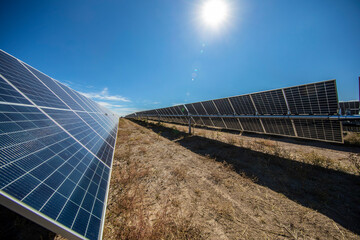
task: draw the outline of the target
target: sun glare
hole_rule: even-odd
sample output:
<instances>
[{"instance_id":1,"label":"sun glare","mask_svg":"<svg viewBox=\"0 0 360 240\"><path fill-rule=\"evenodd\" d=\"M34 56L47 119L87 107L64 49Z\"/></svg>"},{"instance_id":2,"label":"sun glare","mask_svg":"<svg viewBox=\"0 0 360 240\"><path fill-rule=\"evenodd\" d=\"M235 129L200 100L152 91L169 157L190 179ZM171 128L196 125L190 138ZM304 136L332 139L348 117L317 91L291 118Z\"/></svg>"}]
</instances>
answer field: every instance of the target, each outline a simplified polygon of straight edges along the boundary
<instances>
[{"instance_id":1,"label":"sun glare","mask_svg":"<svg viewBox=\"0 0 360 240\"><path fill-rule=\"evenodd\" d=\"M208 25L212 27L218 27L225 20L226 20L228 13L228 7L225 1L223 0L207 0L204 4L202 8L202 12L201 13L203 21Z\"/></svg>"}]
</instances>

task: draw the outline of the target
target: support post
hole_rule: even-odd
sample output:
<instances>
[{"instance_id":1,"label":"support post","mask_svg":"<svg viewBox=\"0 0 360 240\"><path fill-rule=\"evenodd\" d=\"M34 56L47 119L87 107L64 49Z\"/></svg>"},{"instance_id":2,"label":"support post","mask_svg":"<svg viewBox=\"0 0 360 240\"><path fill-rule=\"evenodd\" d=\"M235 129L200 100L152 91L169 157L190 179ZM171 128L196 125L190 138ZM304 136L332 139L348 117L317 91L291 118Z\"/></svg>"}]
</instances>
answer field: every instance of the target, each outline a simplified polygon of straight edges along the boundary
<instances>
[{"instance_id":1,"label":"support post","mask_svg":"<svg viewBox=\"0 0 360 240\"><path fill-rule=\"evenodd\" d=\"M190 116L188 121L189 125L189 132L188 132L190 136L191 132L191 118Z\"/></svg>"}]
</instances>

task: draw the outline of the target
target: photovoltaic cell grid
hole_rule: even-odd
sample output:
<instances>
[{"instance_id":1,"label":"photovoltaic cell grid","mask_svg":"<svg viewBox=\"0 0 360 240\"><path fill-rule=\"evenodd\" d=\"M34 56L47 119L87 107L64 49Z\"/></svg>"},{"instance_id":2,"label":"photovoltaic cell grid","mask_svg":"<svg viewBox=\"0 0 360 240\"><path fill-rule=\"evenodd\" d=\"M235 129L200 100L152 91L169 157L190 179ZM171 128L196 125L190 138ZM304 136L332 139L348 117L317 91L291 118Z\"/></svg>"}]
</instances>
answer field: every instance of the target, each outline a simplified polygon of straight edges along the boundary
<instances>
[{"instance_id":1,"label":"photovoltaic cell grid","mask_svg":"<svg viewBox=\"0 0 360 240\"><path fill-rule=\"evenodd\" d=\"M87 239L97 239L101 238L113 154L117 130L118 117L111 112L66 86L4 52L0 50L0 198L2 204L36 221L40 218L46 219L37 221L44 226L69 238Z\"/></svg>"},{"instance_id":2,"label":"photovoltaic cell grid","mask_svg":"<svg viewBox=\"0 0 360 240\"><path fill-rule=\"evenodd\" d=\"M342 142L341 123L338 121L332 121L327 119L317 120L310 120L300 119L294 120L285 118L285 116L291 116L334 115L338 113L338 100L335 80L331 80L321 82L298 86L243 95L175 106L171 108L186 109L183 114L175 113L167 108L139 112L126 116L129 117L147 117L154 120L168 121L178 123L188 123L188 114L194 124L206 126L233 129L243 131L262 133L295 137L307 138L335 142ZM280 116L284 116L284 119L278 118L271 118L272 115ZM353 108L359 107L358 101L356 106L352 103ZM262 116L262 118L256 118L256 116Z\"/></svg>"}]
</instances>

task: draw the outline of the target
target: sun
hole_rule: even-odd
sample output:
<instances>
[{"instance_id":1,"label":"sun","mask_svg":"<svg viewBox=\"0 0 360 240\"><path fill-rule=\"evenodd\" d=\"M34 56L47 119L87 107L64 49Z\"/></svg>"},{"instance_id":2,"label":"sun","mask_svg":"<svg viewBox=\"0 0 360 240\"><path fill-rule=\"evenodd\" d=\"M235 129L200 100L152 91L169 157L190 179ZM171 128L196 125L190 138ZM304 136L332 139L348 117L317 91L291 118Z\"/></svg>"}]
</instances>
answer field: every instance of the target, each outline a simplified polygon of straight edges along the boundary
<instances>
[{"instance_id":1,"label":"sun","mask_svg":"<svg viewBox=\"0 0 360 240\"><path fill-rule=\"evenodd\" d=\"M228 6L225 0L207 0L202 7L201 12L201 16L204 23L211 27L215 28L225 21L228 16Z\"/></svg>"}]
</instances>

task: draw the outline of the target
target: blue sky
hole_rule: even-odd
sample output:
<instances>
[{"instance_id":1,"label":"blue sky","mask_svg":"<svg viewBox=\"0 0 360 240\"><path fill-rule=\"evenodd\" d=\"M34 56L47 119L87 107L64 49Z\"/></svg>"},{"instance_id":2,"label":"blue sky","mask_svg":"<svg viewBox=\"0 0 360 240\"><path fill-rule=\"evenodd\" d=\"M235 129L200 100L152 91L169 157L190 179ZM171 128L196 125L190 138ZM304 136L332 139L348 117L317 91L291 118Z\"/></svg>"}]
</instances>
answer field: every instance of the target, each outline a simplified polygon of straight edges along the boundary
<instances>
[{"instance_id":1,"label":"blue sky","mask_svg":"<svg viewBox=\"0 0 360 240\"><path fill-rule=\"evenodd\" d=\"M26 1L9 0L0 2L0 48L56 79L83 93L120 114L125 114L135 111L170 106L174 104L192 102L255 92L337 78L337 83L340 101L359 99L358 80L360 73L360 0L227 0L230 7L229 18L216 30L205 26L199 16L201 7L205 0L164 0L68 1Z\"/></svg>"}]
</instances>

